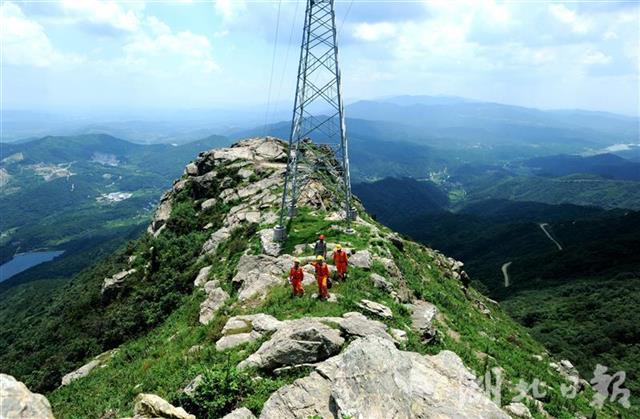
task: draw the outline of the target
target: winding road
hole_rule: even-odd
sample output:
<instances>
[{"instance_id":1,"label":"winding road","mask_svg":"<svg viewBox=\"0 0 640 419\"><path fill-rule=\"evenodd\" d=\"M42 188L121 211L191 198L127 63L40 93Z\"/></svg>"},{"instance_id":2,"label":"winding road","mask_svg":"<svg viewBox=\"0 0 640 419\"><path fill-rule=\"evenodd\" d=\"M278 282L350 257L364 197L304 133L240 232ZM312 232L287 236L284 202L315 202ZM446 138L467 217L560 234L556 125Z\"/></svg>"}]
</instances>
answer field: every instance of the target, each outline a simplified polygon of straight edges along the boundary
<instances>
[{"instance_id":1,"label":"winding road","mask_svg":"<svg viewBox=\"0 0 640 419\"><path fill-rule=\"evenodd\" d=\"M563 251L563 248L557 240L555 240L547 229L549 225L548 223L540 223L539 225L542 230L546 235L557 247L559 251Z\"/></svg>"},{"instance_id":2,"label":"winding road","mask_svg":"<svg viewBox=\"0 0 640 419\"><path fill-rule=\"evenodd\" d=\"M510 286L510 281L508 271L509 266L513 263L510 261L505 263L504 263L501 268L504 278L504 284L505 288Z\"/></svg>"}]
</instances>

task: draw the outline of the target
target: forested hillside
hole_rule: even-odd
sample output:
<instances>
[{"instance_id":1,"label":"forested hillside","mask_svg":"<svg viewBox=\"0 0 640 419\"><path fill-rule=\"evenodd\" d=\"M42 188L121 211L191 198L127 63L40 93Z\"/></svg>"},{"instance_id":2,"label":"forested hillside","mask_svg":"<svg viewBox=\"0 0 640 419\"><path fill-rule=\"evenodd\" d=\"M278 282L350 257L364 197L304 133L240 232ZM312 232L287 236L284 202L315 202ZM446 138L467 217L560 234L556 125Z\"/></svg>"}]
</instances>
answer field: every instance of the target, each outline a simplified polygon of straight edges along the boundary
<instances>
[{"instance_id":1,"label":"forested hillside","mask_svg":"<svg viewBox=\"0 0 640 419\"><path fill-rule=\"evenodd\" d=\"M556 354L574 360L584 375L592 374L597 363L627 372L627 379L634 391L640 390L640 361L637 344L640 339L640 316L629 308L640 302L640 257L636 249L640 248L640 212L620 209L614 210L565 204L559 205L491 199L458 204L456 211L430 212L431 198L424 199L425 211L422 215L402 217L397 203L403 199L404 189L397 180L371 183L367 186L368 194L362 196L364 205L380 221L420 242L449 254L465 262L465 267L478 287L500 301L508 311ZM429 193L431 186L425 185L421 194L412 194L417 198ZM405 189L415 188L417 183L411 180ZM419 208L419 201L412 205Z\"/></svg>"},{"instance_id":2,"label":"forested hillside","mask_svg":"<svg viewBox=\"0 0 640 419\"><path fill-rule=\"evenodd\" d=\"M24 313L10 320L6 312L0 312L0 369L26 382L32 390L45 391L58 418L124 416L142 412L141 401L159 407L157 395L174 404L199 417L220 417L236 409L265 417L331 417L383 415L421 416L429 414L505 418L512 412L530 410L535 417L593 416L593 389L563 362L562 367L497 305L474 289L463 289L461 279L466 276L460 263L427 247L405 239L374 221L358 203L359 216L353 224L356 233L349 234L335 204L336 185L327 177L314 147L307 149L306 161L314 161L314 179L299 202L300 212L291 222L286 242L279 245L271 241L286 156L285 144L273 139L253 139L200 155L164 196L147 233L89 269L44 300L23 299ZM306 265L313 257L310 245L323 232L331 243L343 243L351 255L351 266L347 280L333 284L328 302L317 299L314 277L305 273L303 298L293 298L286 277L295 255ZM473 378L487 375L504 380L489 399ZM544 381L545 395L520 394L518 382ZM613 403L606 403L596 414L603 418L633 414ZM561 386L575 388L575 397L565 397ZM295 402L300 394L307 394L304 405ZM65 376L89 360L87 366Z\"/></svg>"}]
</instances>

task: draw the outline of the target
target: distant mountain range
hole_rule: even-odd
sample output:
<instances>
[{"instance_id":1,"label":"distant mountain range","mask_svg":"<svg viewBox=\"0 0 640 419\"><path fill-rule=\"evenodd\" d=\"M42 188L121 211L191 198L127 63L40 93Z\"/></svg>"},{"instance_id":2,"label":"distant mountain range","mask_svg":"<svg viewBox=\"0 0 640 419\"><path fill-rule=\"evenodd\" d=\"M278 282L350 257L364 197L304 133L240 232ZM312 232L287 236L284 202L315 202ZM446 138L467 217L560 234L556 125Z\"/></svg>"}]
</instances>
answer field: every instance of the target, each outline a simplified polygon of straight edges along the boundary
<instances>
[{"instance_id":1,"label":"distant mountain range","mask_svg":"<svg viewBox=\"0 0 640 419\"><path fill-rule=\"evenodd\" d=\"M640 180L640 162L633 162L612 154L608 153L585 157L572 155L547 156L530 159L524 162L525 165L533 169L536 174L544 176L564 176L577 173L585 173L597 175L607 179L628 180Z\"/></svg>"},{"instance_id":2,"label":"distant mountain range","mask_svg":"<svg viewBox=\"0 0 640 419\"><path fill-rule=\"evenodd\" d=\"M518 106L490 103L449 96L394 96L375 100L357 101L346 106L346 116L350 118L393 123L396 133L421 144L465 147L480 144L553 144L559 148L566 146L588 148L632 141L639 138L639 118L608 113L576 110L546 111ZM113 112L90 116L67 115L50 113L3 110L4 128L2 141L13 141L26 138L39 138L45 135L107 134L138 143L184 143L216 133L235 138L237 134L258 126L264 131L264 121L274 124L290 118L290 105L278 103L266 114L265 107L251 107L232 109L165 110L146 113ZM564 147L563 153L574 151ZM286 129L283 138L289 137ZM348 124L349 132L354 127Z\"/></svg>"}]
</instances>

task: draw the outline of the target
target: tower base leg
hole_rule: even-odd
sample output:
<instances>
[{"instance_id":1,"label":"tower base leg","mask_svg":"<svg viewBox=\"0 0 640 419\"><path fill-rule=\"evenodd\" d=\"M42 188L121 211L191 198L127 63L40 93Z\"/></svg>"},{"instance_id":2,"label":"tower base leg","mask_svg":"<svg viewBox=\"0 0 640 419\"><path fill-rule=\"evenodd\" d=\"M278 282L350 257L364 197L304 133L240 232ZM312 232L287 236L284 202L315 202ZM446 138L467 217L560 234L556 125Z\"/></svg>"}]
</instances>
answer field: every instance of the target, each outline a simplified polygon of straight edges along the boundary
<instances>
[{"instance_id":1,"label":"tower base leg","mask_svg":"<svg viewBox=\"0 0 640 419\"><path fill-rule=\"evenodd\" d=\"M286 238L286 229L284 226L278 225L274 227L273 232L273 240L277 242L281 242L285 240Z\"/></svg>"}]
</instances>

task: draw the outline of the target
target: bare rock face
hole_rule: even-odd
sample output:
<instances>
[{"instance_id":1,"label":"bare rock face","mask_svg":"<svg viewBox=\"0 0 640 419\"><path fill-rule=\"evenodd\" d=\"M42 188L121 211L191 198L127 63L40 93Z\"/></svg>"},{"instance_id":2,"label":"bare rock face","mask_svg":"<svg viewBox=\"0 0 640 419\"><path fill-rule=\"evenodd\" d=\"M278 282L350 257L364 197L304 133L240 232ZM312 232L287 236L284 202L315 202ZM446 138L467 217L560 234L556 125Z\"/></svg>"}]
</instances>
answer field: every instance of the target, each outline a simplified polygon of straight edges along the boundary
<instances>
[{"instance_id":1,"label":"bare rock face","mask_svg":"<svg viewBox=\"0 0 640 419\"><path fill-rule=\"evenodd\" d=\"M372 257L371 253L367 250L359 250L352 254L349 258L349 264L354 267L365 269L370 269L372 264Z\"/></svg>"},{"instance_id":2,"label":"bare rock face","mask_svg":"<svg viewBox=\"0 0 640 419\"><path fill-rule=\"evenodd\" d=\"M172 196L171 192L164 194L161 199L160 203L157 208L151 223L147 229L148 233L153 235L157 237L166 223L169 218L171 214L172 208Z\"/></svg>"},{"instance_id":3,"label":"bare rock face","mask_svg":"<svg viewBox=\"0 0 640 419\"><path fill-rule=\"evenodd\" d=\"M0 418L7 419L54 419L50 404L46 397L42 395L33 393L21 382L9 375L4 374L0 374Z\"/></svg>"},{"instance_id":4,"label":"bare rock face","mask_svg":"<svg viewBox=\"0 0 640 419\"><path fill-rule=\"evenodd\" d=\"M524 404L520 403L511 403L503 408L503 409L513 417L521 419L534 419L530 412L528 408Z\"/></svg>"},{"instance_id":5,"label":"bare rock face","mask_svg":"<svg viewBox=\"0 0 640 419\"><path fill-rule=\"evenodd\" d=\"M137 396L134 408L134 419L149 419L153 418L172 419L197 419L194 415L189 414L182 408L173 406L168 402L157 395L141 393Z\"/></svg>"},{"instance_id":6,"label":"bare rock face","mask_svg":"<svg viewBox=\"0 0 640 419\"><path fill-rule=\"evenodd\" d=\"M226 415L221 419L256 419L252 412L248 409L244 407L237 409Z\"/></svg>"},{"instance_id":7,"label":"bare rock face","mask_svg":"<svg viewBox=\"0 0 640 419\"><path fill-rule=\"evenodd\" d=\"M402 274L400 270L393 259L384 257L376 257L375 260L380 262L385 268L390 277L395 278L402 278Z\"/></svg>"},{"instance_id":8,"label":"bare rock face","mask_svg":"<svg viewBox=\"0 0 640 419\"><path fill-rule=\"evenodd\" d=\"M201 268L199 272L194 281L194 286L197 287L203 287L208 281L208 277L211 270L212 266L207 266L202 268Z\"/></svg>"},{"instance_id":9,"label":"bare rock face","mask_svg":"<svg viewBox=\"0 0 640 419\"><path fill-rule=\"evenodd\" d=\"M61 386L65 386L78 379L83 378L87 376L96 368L101 366L105 366L110 359L119 351L115 349L110 351L105 352L97 356L92 360L86 364L62 377Z\"/></svg>"},{"instance_id":10,"label":"bare rock face","mask_svg":"<svg viewBox=\"0 0 640 419\"><path fill-rule=\"evenodd\" d=\"M394 340L386 331L386 325L376 320L372 320L358 312L350 312L344 314L342 319L338 319L337 323L342 331L348 336L355 336L359 337L372 336L376 336L388 340Z\"/></svg>"},{"instance_id":11,"label":"bare rock face","mask_svg":"<svg viewBox=\"0 0 640 419\"><path fill-rule=\"evenodd\" d=\"M265 333L274 332L284 323L269 315L258 313L259 314L235 316L230 318L222 329L223 336L216 342L216 350L223 351L247 343L252 342L262 337Z\"/></svg>"},{"instance_id":12,"label":"bare rock face","mask_svg":"<svg viewBox=\"0 0 640 419\"><path fill-rule=\"evenodd\" d=\"M372 282L375 287L383 290L388 292L392 291L392 287L390 282L385 278L378 274L374 273L370 274L370 278Z\"/></svg>"},{"instance_id":13,"label":"bare rock face","mask_svg":"<svg viewBox=\"0 0 640 419\"><path fill-rule=\"evenodd\" d=\"M209 253L215 253L218 247L222 242L230 237L231 231L226 227L222 227L213 233L212 233L210 237L204 244L202 250L202 254Z\"/></svg>"},{"instance_id":14,"label":"bare rock face","mask_svg":"<svg viewBox=\"0 0 640 419\"><path fill-rule=\"evenodd\" d=\"M317 362L337 353L345 342L338 330L332 328L314 318L305 318L286 322L274 334L269 341L265 342L257 351L239 364L238 368L254 367L272 370L282 366L303 364Z\"/></svg>"},{"instance_id":15,"label":"bare rock face","mask_svg":"<svg viewBox=\"0 0 640 419\"><path fill-rule=\"evenodd\" d=\"M183 393L184 393L191 396L194 395L198 388L202 383L204 381L204 377L201 373L192 380L182 389Z\"/></svg>"},{"instance_id":16,"label":"bare rock face","mask_svg":"<svg viewBox=\"0 0 640 419\"><path fill-rule=\"evenodd\" d=\"M373 336L369 336L355 341L340 354L317 365L316 370L308 376L278 390L265 403L260 418L305 418L316 415L325 418L450 418L503 419L510 418L499 407L486 397L475 381L475 377L465 367L455 354L445 351L444 356L423 356L417 353L399 351L390 341Z\"/></svg>"},{"instance_id":17,"label":"bare rock face","mask_svg":"<svg viewBox=\"0 0 640 419\"><path fill-rule=\"evenodd\" d=\"M264 229L257 233L260 237L262 249L263 253L270 256L276 257L280 254L281 250L281 244L273 240L273 229Z\"/></svg>"},{"instance_id":18,"label":"bare rock face","mask_svg":"<svg viewBox=\"0 0 640 419\"><path fill-rule=\"evenodd\" d=\"M209 323L213 318L219 309L226 301L230 296L221 288L217 287L210 290L206 290L206 283L205 285L205 289L208 295L205 301L200 305L200 311L199 322L205 325Z\"/></svg>"},{"instance_id":19,"label":"bare rock face","mask_svg":"<svg viewBox=\"0 0 640 419\"><path fill-rule=\"evenodd\" d=\"M227 350L246 343L252 342L258 339L262 336L259 332L252 331L248 332L233 334L221 337L216 343L216 351L222 351Z\"/></svg>"},{"instance_id":20,"label":"bare rock face","mask_svg":"<svg viewBox=\"0 0 640 419\"><path fill-rule=\"evenodd\" d=\"M286 274L293 264L293 257L289 255L283 255L277 258L266 255L243 255L238 262L237 272L232 281L240 284L238 299L242 301L258 295L264 295L267 289L272 286L284 283Z\"/></svg>"},{"instance_id":21,"label":"bare rock face","mask_svg":"<svg viewBox=\"0 0 640 419\"><path fill-rule=\"evenodd\" d=\"M412 326L425 340L429 341L435 337L436 331L434 323L438 310L436 306L428 302L419 300L412 306L412 313L411 317L412 321Z\"/></svg>"},{"instance_id":22,"label":"bare rock face","mask_svg":"<svg viewBox=\"0 0 640 419\"><path fill-rule=\"evenodd\" d=\"M390 308L383 304L372 301L366 299L362 299L357 305L364 310L371 313L384 318L392 318L393 314Z\"/></svg>"},{"instance_id":23,"label":"bare rock face","mask_svg":"<svg viewBox=\"0 0 640 419\"><path fill-rule=\"evenodd\" d=\"M136 272L136 269L129 269L131 270L126 270L119 272L115 274L111 277L104 279L101 291L102 295L110 291L110 290L119 286L125 281L127 277Z\"/></svg>"}]
</instances>

